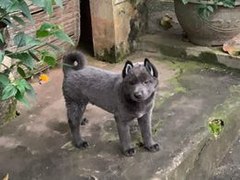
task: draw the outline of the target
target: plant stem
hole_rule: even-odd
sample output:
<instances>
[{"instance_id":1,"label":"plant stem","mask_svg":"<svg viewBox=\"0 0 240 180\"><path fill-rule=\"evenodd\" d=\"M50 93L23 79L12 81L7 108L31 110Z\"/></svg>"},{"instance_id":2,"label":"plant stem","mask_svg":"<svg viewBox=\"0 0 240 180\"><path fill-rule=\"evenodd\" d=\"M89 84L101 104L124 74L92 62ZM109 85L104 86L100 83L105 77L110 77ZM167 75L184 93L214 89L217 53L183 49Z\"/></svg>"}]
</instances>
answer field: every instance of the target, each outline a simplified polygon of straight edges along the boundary
<instances>
[{"instance_id":1,"label":"plant stem","mask_svg":"<svg viewBox=\"0 0 240 180\"><path fill-rule=\"evenodd\" d=\"M22 50L13 52L7 54L7 56L12 55L18 53L20 53L33 49L34 47L43 46L47 43L45 43L41 45L37 45L31 46Z\"/></svg>"}]
</instances>

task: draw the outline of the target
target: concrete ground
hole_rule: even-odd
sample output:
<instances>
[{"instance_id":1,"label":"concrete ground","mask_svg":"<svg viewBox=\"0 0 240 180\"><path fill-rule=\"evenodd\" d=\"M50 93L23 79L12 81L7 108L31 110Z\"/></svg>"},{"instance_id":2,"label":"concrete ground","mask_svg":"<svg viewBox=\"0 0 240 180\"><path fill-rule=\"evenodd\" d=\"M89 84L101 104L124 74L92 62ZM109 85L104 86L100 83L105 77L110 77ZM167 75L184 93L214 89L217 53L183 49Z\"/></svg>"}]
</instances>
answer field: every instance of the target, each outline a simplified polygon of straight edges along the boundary
<instances>
[{"instance_id":1,"label":"concrete ground","mask_svg":"<svg viewBox=\"0 0 240 180\"><path fill-rule=\"evenodd\" d=\"M158 67L160 84L158 89L153 118L153 130L154 138L160 145L160 152L150 153L141 148L141 140L138 127L133 123L132 128L132 139L138 151L134 157L124 157L121 153L115 123L112 115L94 106L89 105L85 114L90 123L82 127L83 135L91 146L85 150L80 150L73 147L71 143L71 139L67 122L65 105L61 90L62 76L61 68L49 71L50 82L41 85L36 82L32 84L37 92L36 100L31 102L32 106L28 109L22 106L18 108L21 113L15 120L0 128L0 179L9 173L10 179L25 180L76 180L88 180L92 179L121 180L147 180L174 179L178 180L187 179L208 179L215 168L219 164L238 133L239 126L240 88L239 84L240 74L236 71L202 63L181 60L159 56L155 53L140 52L126 58L135 61L142 61L146 56ZM225 123L223 131L217 139L209 132L208 121L215 118L222 119ZM125 63L111 64L100 62L88 57L90 65L113 71L120 71Z\"/></svg>"},{"instance_id":2,"label":"concrete ground","mask_svg":"<svg viewBox=\"0 0 240 180\"><path fill-rule=\"evenodd\" d=\"M239 180L240 178L240 160L239 156L240 148L240 136L239 136L224 158L223 160L215 171L213 177L212 175L211 180Z\"/></svg>"}]
</instances>

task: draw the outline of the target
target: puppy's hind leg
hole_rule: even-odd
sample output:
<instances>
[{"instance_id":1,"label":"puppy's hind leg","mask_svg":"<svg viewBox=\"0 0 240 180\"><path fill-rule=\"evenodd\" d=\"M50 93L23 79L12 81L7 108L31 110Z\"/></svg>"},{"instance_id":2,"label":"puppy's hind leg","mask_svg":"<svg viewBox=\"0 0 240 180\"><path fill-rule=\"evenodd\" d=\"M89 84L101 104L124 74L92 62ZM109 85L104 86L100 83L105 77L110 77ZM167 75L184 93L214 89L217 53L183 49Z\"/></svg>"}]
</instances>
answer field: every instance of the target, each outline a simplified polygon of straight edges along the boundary
<instances>
[{"instance_id":1,"label":"puppy's hind leg","mask_svg":"<svg viewBox=\"0 0 240 180\"><path fill-rule=\"evenodd\" d=\"M73 102L69 102L71 103L67 103L67 111L68 121L70 128L73 140L74 145L78 148L86 148L88 145L88 143L82 139L80 131L80 124L82 121L83 114L86 108L86 104Z\"/></svg>"}]
</instances>

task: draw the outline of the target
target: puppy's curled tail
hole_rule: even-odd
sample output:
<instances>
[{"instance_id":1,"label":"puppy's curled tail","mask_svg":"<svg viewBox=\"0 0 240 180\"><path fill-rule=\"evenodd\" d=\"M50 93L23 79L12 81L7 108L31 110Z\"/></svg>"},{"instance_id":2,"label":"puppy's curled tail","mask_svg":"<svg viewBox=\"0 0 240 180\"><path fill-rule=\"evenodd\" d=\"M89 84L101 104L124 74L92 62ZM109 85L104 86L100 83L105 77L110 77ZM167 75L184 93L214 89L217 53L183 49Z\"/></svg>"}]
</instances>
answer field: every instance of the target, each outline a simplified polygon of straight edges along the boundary
<instances>
[{"instance_id":1,"label":"puppy's curled tail","mask_svg":"<svg viewBox=\"0 0 240 180\"><path fill-rule=\"evenodd\" d=\"M64 73L67 73L68 71L75 70L83 69L86 64L86 60L84 54L79 51L75 51L71 52L67 54L63 57L63 69Z\"/></svg>"}]
</instances>

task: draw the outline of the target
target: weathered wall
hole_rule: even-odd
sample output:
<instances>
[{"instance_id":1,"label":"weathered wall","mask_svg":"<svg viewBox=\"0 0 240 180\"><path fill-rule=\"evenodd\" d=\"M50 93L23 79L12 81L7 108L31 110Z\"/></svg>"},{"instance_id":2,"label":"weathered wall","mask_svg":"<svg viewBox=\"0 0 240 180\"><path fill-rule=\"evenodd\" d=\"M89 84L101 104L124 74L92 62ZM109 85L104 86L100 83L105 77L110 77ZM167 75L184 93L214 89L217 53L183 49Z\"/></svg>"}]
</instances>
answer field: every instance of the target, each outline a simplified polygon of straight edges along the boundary
<instances>
[{"instance_id":1,"label":"weathered wall","mask_svg":"<svg viewBox=\"0 0 240 180\"><path fill-rule=\"evenodd\" d=\"M142 21L142 17L144 17L147 13L140 12L144 9L140 7L142 7L144 0L135 1L129 0L101 0L97 1L93 0L90 0L91 15L92 21L93 40L94 48L94 54L99 58L106 61L111 62L117 62L123 59L134 47L135 41L138 36L139 32L141 32L146 21Z\"/></svg>"},{"instance_id":2,"label":"weathered wall","mask_svg":"<svg viewBox=\"0 0 240 180\"><path fill-rule=\"evenodd\" d=\"M130 52L130 46L128 41L129 35L131 31L130 21L136 14L136 9L135 11L131 3L127 1L121 2L123 3L117 3L115 0L115 2L113 5L114 25L115 33L115 52L117 59L121 60L124 56Z\"/></svg>"},{"instance_id":3,"label":"weathered wall","mask_svg":"<svg viewBox=\"0 0 240 180\"><path fill-rule=\"evenodd\" d=\"M63 8L62 8L55 6L54 9L53 14L50 16L40 8L34 5L30 4L29 7L33 17L35 24L33 25L29 23L29 26L25 28L25 32L29 34L35 34L36 30L40 27L41 24L45 22L50 22L55 24L62 25L62 26L64 30L73 40L76 44L79 39L80 27L80 15L79 0L63 0ZM54 38L50 38L47 40L57 46L68 48L70 45L67 43L62 42ZM12 29L10 27L9 32L11 37L13 37L16 32ZM13 49L14 47L12 39L11 40L9 46Z\"/></svg>"},{"instance_id":4,"label":"weathered wall","mask_svg":"<svg viewBox=\"0 0 240 180\"><path fill-rule=\"evenodd\" d=\"M115 57L110 55L115 53L115 48L114 50L115 39L114 25L113 12L112 1L106 0L90 0L91 17L92 21L92 29L93 39L94 51L94 55L103 60L107 61L111 61L111 59Z\"/></svg>"},{"instance_id":5,"label":"weathered wall","mask_svg":"<svg viewBox=\"0 0 240 180\"><path fill-rule=\"evenodd\" d=\"M118 4L116 0L115 2L114 7L114 20L115 24L116 42L116 51L119 58L121 59L130 52L133 51L136 45L137 38L143 33L145 32L147 20L147 10L145 2L145 0L126 0L119 3Z\"/></svg>"}]
</instances>

